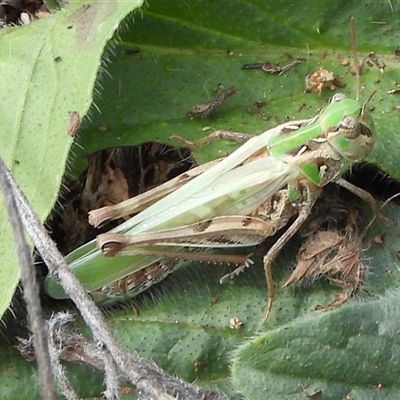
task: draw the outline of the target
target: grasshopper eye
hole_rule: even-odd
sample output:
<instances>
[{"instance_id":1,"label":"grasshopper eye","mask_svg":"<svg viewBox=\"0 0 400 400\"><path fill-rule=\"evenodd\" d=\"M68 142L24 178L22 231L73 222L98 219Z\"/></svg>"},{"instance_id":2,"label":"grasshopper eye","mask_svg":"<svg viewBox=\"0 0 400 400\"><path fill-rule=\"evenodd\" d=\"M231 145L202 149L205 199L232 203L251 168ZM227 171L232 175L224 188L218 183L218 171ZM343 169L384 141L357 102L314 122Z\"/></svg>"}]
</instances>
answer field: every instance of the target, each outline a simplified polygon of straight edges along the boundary
<instances>
[{"instance_id":1,"label":"grasshopper eye","mask_svg":"<svg viewBox=\"0 0 400 400\"><path fill-rule=\"evenodd\" d=\"M344 117L340 123L337 128L341 135L349 139L353 139L358 137L360 135L361 131L361 125L358 121L356 117L349 115Z\"/></svg>"},{"instance_id":2,"label":"grasshopper eye","mask_svg":"<svg viewBox=\"0 0 400 400\"><path fill-rule=\"evenodd\" d=\"M342 157L352 162L357 162L365 158L371 151L375 142L375 137L373 127L370 127L358 118L351 115L349 115L344 117L336 129L332 130L327 133L327 140L331 147Z\"/></svg>"}]
</instances>

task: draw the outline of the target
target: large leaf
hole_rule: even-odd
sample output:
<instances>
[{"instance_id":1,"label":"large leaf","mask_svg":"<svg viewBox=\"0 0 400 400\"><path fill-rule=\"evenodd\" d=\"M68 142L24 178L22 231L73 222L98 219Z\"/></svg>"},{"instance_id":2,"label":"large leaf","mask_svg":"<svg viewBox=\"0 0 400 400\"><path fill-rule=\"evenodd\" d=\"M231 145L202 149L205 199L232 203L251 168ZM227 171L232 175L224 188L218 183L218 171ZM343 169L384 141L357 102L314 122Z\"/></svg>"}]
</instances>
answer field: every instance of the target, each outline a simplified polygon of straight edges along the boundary
<instances>
[{"instance_id":1,"label":"large leaf","mask_svg":"<svg viewBox=\"0 0 400 400\"><path fill-rule=\"evenodd\" d=\"M306 394L319 393L321 398L333 398L394 399L399 397L400 389L398 382L399 364L400 360L398 335L399 329L399 294L397 290L389 296L363 304L354 302L352 305L316 318L305 318L261 335L240 348L235 355L233 367L233 375L236 386L244 393L246 398L257 399L265 399L265 393L273 393L275 398L286 398L290 392L290 399L303 399Z\"/></svg>"},{"instance_id":2,"label":"large leaf","mask_svg":"<svg viewBox=\"0 0 400 400\"><path fill-rule=\"evenodd\" d=\"M131 11L141 5L142 0L128 2L122 1L105 2L91 1L73 1L61 11L25 27L8 28L1 31L0 52L1 65L0 76L2 83L0 130L1 155L27 196L39 216L44 219L52 208L57 197L72 139L67 133L71 112L78 112L81 116L85 115L92 102L94 85L100 65L104 47L121 20ZM19 279L19 267L17 263L9 224L5 213L4 204L0 203L0 225L2 264L0 271L0 316L7 309Z\"/></svg>"},{"instance_id":3,"label":"large leaf","mask_svg":"<svg viewBox=\"0 0 400 400\"><path fill-rule=\"evenodd\" d=\"M304 94L304 77L322 65L338 74L348 84L344 91L350 96L355 96L354 78L342 64L342 59L351 59L349 27L350 15L355 16L360 59L372 51L388 65L383 75L376 67L363 67L363 98L378 90L370 105L378 132L377 145L368 160L399 179L398 140L394 133L396 97L386 92L395 88L398 68L393 52L398 45L396 34L399 5L386 0L363 3L356 1L305 2L293 1L166 1L152 0L142 17L122 35L123 43L116 49L117 59L108 69L112 79L104 78L101 99L96 103L102 114L92 113L92 122L86 121L78 139L84 150L74 149L75 163L71 172L76 172L83 167L79 155L102 147L135 144L150 140L169 141L170 134L177 133L195 139L204 135L202 128L206 126L252 133L260 133L288 118L296 119L313 116L331 94L329 90L320 94ZM399 285L397 207L393 205L384 212L393 222L391 228L377 222L363 244L370 247L364 253L371 271L367 278L368 294L361 294L340 310L321 316L313 311L317 304L327 304L339 290L325 283L318 283L305 289L278 291L270 321L263 326L261 322L267 295L260 254L254 257L259 263L225 287L217 281L227 272L225 267L209 265L187 265L153 290L137 299L137 310L109 311L109 322L123 345L157 361L163 367L185 379L220 389L232 398L256 398L256 393L263 393L264 398L281 399L304 396L320 389L320 399L331 394L341 399L358 391L366 400L397 395L396 370L382 369L382 374L370 372L361 379L353 360L348 369L343 359L354 357L354 349L362 340L366 347L381 343L381 348L395 347L396 342L390 343L384 327L390 326L390 333L398 328L392 321L399 318L395 295L386 294ZM194 104L206 102L215 96L214 90L219 84L226 88L234 85L241 91L225 102L211 120L191 120L185 115ZM281 76L267 74L261 71L241 71L242 64L266 60L284 65L292 59L288 56L305 58L305 62ZM275 264L274 275L277 287L285 281L295 260L295 247L290 243ZM233 144L219 141L203 147L195 153L201 162L233 150ZM364 368L375 367L376 354L372 350L356 356ZM317 344L314 358L307 358L300 349L312 340ZM102 389L93 385L91 395L87 391L87 383L81 381L82 397L99 394ZM269 120L262 119L254 103L261 100L268 102L262 109ZM379 328L363 327L365 316L376 319ZM244 323L239 330L230 329L230 320L235 317ZM384 234L384 246L374 243L373 237ZM342 326L340 344L332 329ZM287 357L287 364L278 364L275 357ZM363 211L364 223L371 218L368 209ZM3 376L13 376L4 362ZM307 360L317 363L309 374ZM326 361L328 371L315 372ZM239 350L235 350L240 343L249 340ZM386 392L374 388L381 383ZM391 354L395 363L397 358L394 349ZM233 360L233 372L230 371L229 360ZM258 334L260 339L247 340Z\"/></svg>"},{"instance_id":4,"label":"large leaf","mask_svg":"<svg viewBox=\"0 0 400 400\"><path fill-rule=\"evenodd\" d=\"M365 6L353 1L334 1L329 4L314 2L305 4L313 9L311 15L300 15L297 2L271 1L225 2L176 2L172 4L156 0L151 3L142 20L124 35L117 62L109 69L113 79L104 81L103 100L98 105L102 112L82 133L81 142L86 151L113 145L134 144L149 140L169 141L170 134L177 133L190 139L205 135L200 129L205 126L222 129L232 129L253 134L262 132L288 118L301 118L314 116L332 94L329 90L319 94L305 94L305 76L322 66L331 70L348 85L342 91L354 98L356 86L354 77L342 63L343 59L352 60L349 21L351 16L355 16L359 56L364 62L361 97L365 100L374 91L378 91L370 105L379 136L375 149L369 160L395 177L399 177L399 161L395 154L399 145L393 132L395 128L394 119L389 117L394 113L397 102L396 95L388 95L388 90L396 88L396 74L399 67L393 52L398 45L395 38L396 15L385 0L372 2ZM225 88L235 85L240 91L226 102L211 120L188 120L186 114L193 105L214 99L218 84ZM304 58L306 62L281 76L268 74L261 71L241 71L242 64L264 61L285 65L294 58ZM232 150L232 145L216 141L197 153L200 162ZM372 51L386 62L387 68L383 74L375 67L368 66L366 62L367 54ZM269 120L263 120L254 105L255 101L266 101L267 105L262 109ZM386 152L386 145L393 149L393 155ZM114 101L108 101L105 93L109 93Z\"/></svg>"}]
</instances>

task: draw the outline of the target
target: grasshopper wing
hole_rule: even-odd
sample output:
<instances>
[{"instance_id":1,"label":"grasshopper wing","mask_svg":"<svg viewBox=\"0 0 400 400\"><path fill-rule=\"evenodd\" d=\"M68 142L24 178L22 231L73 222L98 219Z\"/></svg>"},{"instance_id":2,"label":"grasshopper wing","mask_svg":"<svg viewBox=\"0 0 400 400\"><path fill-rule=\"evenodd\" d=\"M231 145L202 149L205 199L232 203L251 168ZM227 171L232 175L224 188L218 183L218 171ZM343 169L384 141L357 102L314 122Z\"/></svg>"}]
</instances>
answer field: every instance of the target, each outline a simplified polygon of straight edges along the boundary
<instances>
[{"instance_id":1,"label":"grasshopper wing","mask_svg":"<svg viewBox=\"0 0 400 400\"><path fill-rule=\"evenodd\" d=\"M144 232L155 232L187 225L218 216L231 215L245 215L249 213L297 176L299 172L297 168L273 157L266 156L242 165L249 157L263 149L268 143L269 138L276 135L277 127L251 139L229 156L213 167L129 220L111 231L113 233L125 233L129 235L133 235ZM96 290L135 271L149 266L160 258L156 256L132 256L113 258L105 257L96 247L95 240L87 243L65 257L71 268L88 291ZM54 298L65 298L64 291L52 277L48 277L45 282L46 292Z\"/></svg>"},{"instance_id":2,"label":"grasshopper wing","mask_svg":"<svg viewBox=\"0 0 400 400\"><path fill-rule=\"evenodd\" d=\"M176 208L187 201L191 202L201 197L200 204L206 204L208 194L218 189L221 194L224 190L229 194L245 189L251 185L261 184L265 189L271 184L270 189L265 191L271 195L277 190L272 183L282 180L282 187L289 181L285 179L293 179L293 174L297 174L294 168L271 157L264 157L257 163L242 164L250 157L264 149L266 153L269 140L278 135L288 126L292 126L293 122L278 126L252 138L234 152L219 163L206 171L202 174L121 225L111 231L117 233L124 233L135 227L135 232L141 231L141 222L145 230L152 229L150 222L156 219L155 225L161 224L160 215L164 213L170 213L173 208L172 218L176 218L181 213ZM269 196L264 193L264 198ZM214 216L210 214L207 218Z\"/></svg>"}]
</instances>

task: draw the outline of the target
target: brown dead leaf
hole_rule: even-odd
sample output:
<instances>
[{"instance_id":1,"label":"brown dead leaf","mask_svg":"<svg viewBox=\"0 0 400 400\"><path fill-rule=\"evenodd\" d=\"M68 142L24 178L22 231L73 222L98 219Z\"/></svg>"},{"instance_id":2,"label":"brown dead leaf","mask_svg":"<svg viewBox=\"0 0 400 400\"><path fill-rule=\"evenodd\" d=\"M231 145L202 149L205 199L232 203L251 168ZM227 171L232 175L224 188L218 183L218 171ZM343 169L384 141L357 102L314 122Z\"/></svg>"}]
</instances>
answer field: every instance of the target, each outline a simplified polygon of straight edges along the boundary
<instances>
[{"instance_id":1,"label":"brown dead leaf","mask_svg":"<svg viewBox=\"0 0 400 400\"><path fill-rule=\"evenodd\" d=\"M102 207L119 203L129 198L129 189L127 181L124 176L122 172L118 167L114 169L107 165L105 167L104 181L105 179L106 183L104 188L103 195L97 202L93 204L93 209L101 208Z\"/></svg>"},{"instance_id":2,"label":"brown dead leaf","mask_svg":"<svg viewBox=\"0 0 400 400\"><path fill-rule=\"evenodd\" d=\"M343 289L327 306L319 306L315 309L323 311L338 307L345 302L359 290L364 280L366 269L362 259L362 252L360 246L360 238L358 234L356 223L356 218L357 212L353 210L348 210L348 222L344 229L340 230L336 229L331 229L315 232L301 248L298 253L298 257L297 266L283 286L283 289L306 278L324 277Z\"/></svg>"},{"instance_id":3,"label":"brown dead leaf","mask_svg":"<svg viewBox=\"0 0 400 400\"><path fill-rule=\"evenodd\" d=\"M69 125L67 129L67 134L72 137L76 137L75 136L79 129L80 125L80 116L78 112L74 111L70 113L70 120Z\"/></svg>"},{"instance_id":4,"label":"brown dead leaf","mask_svg":"<svg viewBox=\"0 0 400 400\"><path fill-rule=\"evenodd\" d=\"M315 234L299 249L298 256L297 266L283 286L285 288L303 279L322 274L324 263L332 254L332 252L337 252L337 248L343 243L344 238L337 231L320 231Z\"/></svg>"},{"instance_id":5,"label":"brown dead leaf","mask_svg":"<svg viewBox=\"0 0 400 400\"><path fill-rule=\"evenodd\" d=\"M97 235L110 229L122 222L121 220L110 223L99 229L93 228L88 222L88 211L107 205L115 204L137 195L186 171L195 164L188 149L176 148L162 144L149 142L138 146L129 146L102 150L94 153L88 157L89 167L74 181L65 179L63 183L64 188L60 194L55 207L46 221L46 226L62 253L66 254L88 241L94 239Z\"/></svg>"},{"instance_id":6,"label":"brown dead leaf","mask_svg":"<svg viewBox=\"0 0 400 400\"><path fill-rule=\"evenodd\" d=\"M2 0L0 6L0 29L7 25L26 25L35 19L42 18L46 16L50 15L50 11L47 7L43 0Z\"/></svg>"},{"instance_id":7,"label":"brown dead leaf","mask_svg":"<svg viewBox=\"0 0 400 400\"><path fill-rule=\"evenodd\" d=\"M328 88L333 91L338 87L345 87L345 85L342 81L337 78L333 72L324 68L319 68L314 72L306 76L306 91L309 92L321 94L321 93L324 88Z\"/></svg>"}]
</instances>

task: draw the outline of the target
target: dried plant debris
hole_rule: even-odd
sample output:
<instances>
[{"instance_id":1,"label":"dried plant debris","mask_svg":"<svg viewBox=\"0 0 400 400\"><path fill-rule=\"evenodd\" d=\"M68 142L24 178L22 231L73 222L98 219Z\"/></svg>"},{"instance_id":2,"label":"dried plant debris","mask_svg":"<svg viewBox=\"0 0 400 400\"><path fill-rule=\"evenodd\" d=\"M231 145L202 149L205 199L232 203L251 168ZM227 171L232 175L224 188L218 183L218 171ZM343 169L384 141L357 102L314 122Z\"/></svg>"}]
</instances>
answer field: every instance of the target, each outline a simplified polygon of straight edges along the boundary
<instances>
[{"instance_id":1,"label":"dried plant debris","mask_svg":"<svg viewBox=\"0 0 400 400\"><path fill-rule=\"evenodd\" d=\"M368 61L374 65L379 69L381 73L383 73L386 67L386 65L384 61L383 60L379 60L375 53L374 52L370 52L368 55Z\"/></svg>"},{"instance_id":2,"label":"dried plant debris","mask_svg":"<svg viewBox=\"0 0 400 400\"><path fill-rule=\"evenodd\" d=\"M44 17L50 15L50 11L42 0L3 0L0 4L0 29L8 25L27 25L33 20Z\"/></svg>"},{"instance_id":3,"label":"dried plant debris","mask_svg":"<svg viewBox=\"0 0 400 400\"><path fill-rule=\"evenodd\" d=\"M70 120L69 125L67 129L67 134L72 137L75 137L79 129L80 125L81 122L79 113L75 111L72 111L70 114Z\"/></svg>"},{"instance_id":4,"label":"dried plant debris","mask_svg":"<svg viewBox=\"0 0 400 400\"><path fill-rule=\"evenodd\" d=\"M306 76L306 91L309 92L321 94L321 93L324 88L328 88L333 91L338 87L343 87L346 85L342 81L337 78L333 72L324 68L319 68L314 72Z\"/></svg>"},{"instance_id":5,"label":"dried plant debris","mask_svg":"<svg viewBox=\"0 0 400 400\"><path fill-rule=\"evenodd\" d=\"M266 101L260 100L246 108L246 111L251 115L259 114L258 115L259 117L264 120L272 118L270 116L266 115L264 111L262 109L267 103Z\"/></svg>"},{"instance_id":6,"label":"dried plant debris","mask_svg":"<svg viewBox=\"0 0 400 400\"><path fill-rule=\"evenodd\" d=\"M399 94L400 92L400 87L398 88L396 88L388 91L388 94Z\"/></svg>"},{"instance_id":7,"label":"dried plant debris","mask_svg":"<svg viewBox=\"0 0 400 400\"><path fill-rule=\"evenodd\" d=\"M305 60L303 59L298 58L287 64L281 67L279 65L268 62L264 62L245 64L242 66L242 70L255 69L260 69L267 73L274 74L282 75L283 74L292 68L296 65L300 64Z\"/></svg>"},{"instance_id":8,"label":"dried plant debris","mask_svg":"<svg viewBox=\"0 0 400 400\"><path fill-rule=\"evenodd\" d=\"M284 284L283 289L302 280L308 278L323 277L344 289L327 306L317 306L316 309L323 311L333 309L338 307L344 303L358 291L363 283L366 272L366 268L362 258L361 241L357 228L356 221L357 212L353 209L347 208L346 213L342 214L342 217L346 215L347 222L343 228L334 228L316 231L312 233L306 243L302 245L298 253L298 258L296 268ZM310 226L317 226L314 222ZM321 218L315 220L321 222Z\"/></svg>"},{"instance_id":9,"label":"dried plant debris","mask_svg":"<svg viewBox=\"0 0 400 400\"><path fill-rule=\"evenodd\" d=\"M207 103L203 104L197 104L186 114L190 118L209 118L225 100L233 95L240 90L232 86L221 93L213 100Z\"/></svg>"},{"instance_id":10,"label":"dried plant debris","mask_svg":"<svg viewBox=\"0 0 400 400\"><path fill-rule=\"evenodd\" d=\"M241 329L244 323L239 318L235 317L234 317L230 319L230 325L229 323L230 329L234 329L237 330Z\"/></svg>"},{"instance_id":11,"label":"dried plant debris","mask_svg":"<svg viewBox=\"0 0 400 400\"><path fill-rule=\"evenodd\" d=\"M316 390L313 392L309 393L305 393L305 396L308 398L314 398L320 396L322 394L322 390Z\"/></svg>"},{"instance_id":12,"label":"dried plant debris","mask_svg":"<svg viewBox=\"0 0 400 400\"><path fill-rule=\"evenodd\" d=\"M101 347L90 341L75 331L73 315L67 312L59 312L51 317L48 323L48 336L51 340L54 350L57 349L57 357L61 360L70 361L89 366L100 371L104 371L104 365L103 361L99 356L102 350ZM35 359L32 336L27 339L19 338L17 348L26 361L31 362Z\"/></svg>"},{"instance_id":13,"label":"dried plant debris","mask_svg":"<svg viewBox=\"0 0 400 400\"><path fill-rule=\"evenodd\" d=\"M138 146L116 147L95 152L88 157L88 167L75 181L67 180L63 181L63 189L60 194L55 207L46 221L46 225L62 254L66 254L88 241L94 239L98 234L108 230L121 223L121 220L108 223L100 229L93 228L88 222L88 212L101 207L115 204L144 192L177 176L186 171L195 165L189 150L152 142L148 142Z\"/></svg>"}]
</instances>

